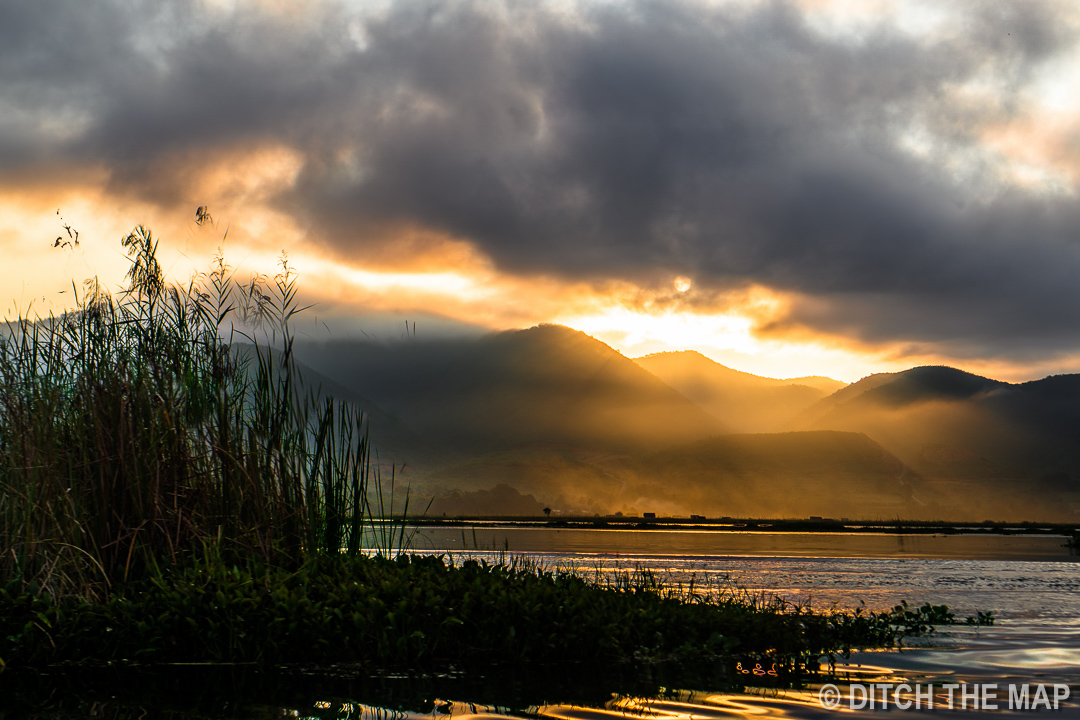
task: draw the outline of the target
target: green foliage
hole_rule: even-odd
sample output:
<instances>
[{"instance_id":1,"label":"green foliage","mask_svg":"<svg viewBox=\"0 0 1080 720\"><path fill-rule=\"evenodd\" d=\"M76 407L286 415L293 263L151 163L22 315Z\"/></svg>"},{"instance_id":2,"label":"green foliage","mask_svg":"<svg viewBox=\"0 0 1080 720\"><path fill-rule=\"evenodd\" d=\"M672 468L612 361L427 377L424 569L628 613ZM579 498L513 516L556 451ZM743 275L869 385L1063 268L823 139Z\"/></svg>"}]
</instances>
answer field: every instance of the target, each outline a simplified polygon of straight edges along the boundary
<instances>
[{"instance_id":1,"label":"green foliage","mask_svg":"<svg viewBox=\"0 0 1080 720\"><path fill-rule=\"evenodd\" d=\"M159 573L210 542L221 552L295 567L310 553L361 552L365 520L370 523L369 482L372 472L364 417L359 410L301 392L292 352L291 318L303 309L296 304L296 277L283 254L279 274L238 285L220 252L210 272L181 287L165 284L151 231L139 226L122 241L131 261L127 288L114 298L89 281L75 311L44 319L18 318L0 331L0 580L35 594L105 599L132 580ZM229 330L235 316L270 332ZM222 335L251 342L252 352L241 352Z\"/></svg>"},{"instance_id":2,"label":"green foliage","mask_svg":"<svg viewBox=\"0 0 1080 720\"><path fill-rule=\"evenodd\" d=\"M601 581L513 560L492 564L470 560L457 565L435 556L315 555L293 571L252 558L240 565L208 551L203 557L132 585L133 592L98 603L69 600L59 602L29 593L0 592L0 655L9 666L126 663L236 663L325 665L346 663L367 671L388 669L443 670L453 667L552 666L568 663L603 664L715 663L724 668L768 661L791 669L862 646L889 646L904 633L927 632L934 625L956 620L943 606L882 613L816 613L778 601L764 602L742 594L712 598L666 588L649 572L626 573Z\"/></svg>"},{"instance_id":3,"label":"green foliage","mask_svg":"<svg viewBox=\"0 0 1080 720\"><path fill-rule=\"evenodd\" d=\"M933 605L928 603L916 608L911 608L904 600L901 605L897 605L886 616L891 624L903 629L905 635L920 635L932 632L935 626L956 624L960 622L946 605ZM992 612L977 611L977 615L963 620L964 624L976 626L990 626L994 624L994 617Z\"/></svg>"}]
</instances>

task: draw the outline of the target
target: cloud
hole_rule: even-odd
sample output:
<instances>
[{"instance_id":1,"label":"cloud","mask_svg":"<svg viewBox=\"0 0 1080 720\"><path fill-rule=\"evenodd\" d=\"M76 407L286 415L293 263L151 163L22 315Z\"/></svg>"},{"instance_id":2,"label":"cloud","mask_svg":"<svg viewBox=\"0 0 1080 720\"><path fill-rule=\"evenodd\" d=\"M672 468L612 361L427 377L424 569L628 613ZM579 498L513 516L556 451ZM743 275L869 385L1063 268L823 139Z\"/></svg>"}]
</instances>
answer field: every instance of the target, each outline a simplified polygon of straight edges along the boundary
<instances>
[{"instance_id":1,"label":"cloud","mask_svg":"<svg viewBox=\"0 0 1080 720\"><path fill-rule=\"evenodd\" d=\"M1080 123L1058 127L1036 155L1056 182L1018 182L1017 154L1002 151L1032 134L1030 92L1076 43L1077 19L1068 3L951 2L947 18L914 31L894 14L859 18L858 33L823 26L812 3L589 2L549 3L438 2L277 4L7 2L0 37L0 162L9 174L47 164L104 166L112 193L162 205L216 201L199 195L214 187L240 212L250 197L288 217L327 253L347 263L404 252L443 258L464 243L504 274L668 288L675 274L691 277L695 294L756 285L807 298L773 326L840 334L869 343L930 343L962 357L1065 352L1080 342L1080 218L1071 174L1054 175L1055 166L1072 167ZM288 159L287 172L270 172L263 192L217 180L238 149Z\"/></svg>"}]
</instances>

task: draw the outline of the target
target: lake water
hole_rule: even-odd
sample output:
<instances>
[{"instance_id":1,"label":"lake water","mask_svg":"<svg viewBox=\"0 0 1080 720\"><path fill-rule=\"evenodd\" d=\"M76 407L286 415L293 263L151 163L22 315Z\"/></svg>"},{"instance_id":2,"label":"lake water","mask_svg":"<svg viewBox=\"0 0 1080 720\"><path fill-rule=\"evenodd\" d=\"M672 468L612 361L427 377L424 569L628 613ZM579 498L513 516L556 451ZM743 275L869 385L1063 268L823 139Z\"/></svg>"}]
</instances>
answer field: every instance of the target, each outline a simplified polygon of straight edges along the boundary
<instances>
[{"instance_id":1,"label":"lake water","mask_svg":"<svg viewBox=\"0 0 1080 720\"><path fill-rule=\"evenodd\" d=\"M215 717L364 718L368 720L457 720L537 717L558 720L612 720L629 717L662 720L708 720L778 718L927 717L1080 718L1080 558L1065 547L1063 537L1039 535L917 535L821 533L595 530L481 526L476 528L422 528L412 540L416 551L496 559L508 550L550 567L573 568L582 573L610 574L642 567L656 572L667 582L705 592L748 592L768 597L774 595L818 609L887 609L901 602L947 604L960 616L993 610L998 621L992 628L951 627L900 651L858 653L838 667L828 688L823 681L798 690L764 689L748 667L745 686L737 692L706 687L668 688L653 697L610 695L571 705L545 692L543 702L524 700L512 708L476 705L477 696L451 683L433 694L404 699L400 695L329 690L319 701L301 700L284 707L214 706ZM839 707L825 707L836 697Z\"/></svg>"},{"instance_id":2,"label":"lake water","mask_svg":"<svg viewBox=\"0 0 1080 720\"><path fill-rule=\"evenodd\" d=\"M415 545L430 552L450 552L497 558L499 547L523 553L549 566L571 567L586 573L613 573L637 567L650 568L673 584L693 585L698 591L729 592L735 588L762 595L774 595L818 609L888 609L902 602L946 604L960 616L993 610L997 624L983 628L952 627L901 651L858 653L837 668L840 708L823 708L819 685L803 691L755 690L750 681L744 693L715 693L706 688L680 690L663 699L614 698L602 708L551 706L531 708L538 715L567 720L591 720L633 714L661 719L851 717L858 714L945 714L949 717L1080 718L1080 556L1064 546L1063 537L1040 535L914 535L847 533L785 533L681 530L643 531L481 527L476 529L422 529ZM1034 702L1040 684L1048 695ZM915 696L916 686L935 701ZM873 710L867 696L876 684ZM1027 684L1027 702L1020 695Z\"/></svg>"},{"instance_id":3,"label":"lake water","mask_svg":"<svg viewBox=\"0 0 1080 720\"><path fill-rule=\"evenodd\" d=\"M584 573L612 573L638 567L650 568L671 583L688 585L692 578L698 590L739 588L780 597L817 608L886 610L902 602L946 604L960 615L992 610L1003 620L1027 620L1066 625L1080 621L1080 555L1065 547L1063 537L1043 535L906 535L854 533L797 533L556 529L536 527L482 528L421 528L412 541L417 551L496 558L503 552L520 553L551 567L566 566Z\"/></svg>"}]
</instances>

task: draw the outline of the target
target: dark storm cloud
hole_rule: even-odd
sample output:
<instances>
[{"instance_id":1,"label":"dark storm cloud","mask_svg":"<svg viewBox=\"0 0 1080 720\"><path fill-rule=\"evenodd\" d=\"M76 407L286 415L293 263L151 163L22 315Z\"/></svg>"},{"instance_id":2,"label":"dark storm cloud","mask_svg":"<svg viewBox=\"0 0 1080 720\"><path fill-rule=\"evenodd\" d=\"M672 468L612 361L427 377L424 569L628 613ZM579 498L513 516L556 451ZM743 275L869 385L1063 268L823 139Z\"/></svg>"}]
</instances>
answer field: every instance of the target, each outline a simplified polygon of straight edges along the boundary
<instances>
[{"instance_id":1,"label":"dark storm cloud","mask_svg":"<svg viewBox=\"0 0 1080 720\"><path fill-rule=\"evenodd\" d=\"M693 3L583 4L571 13L525 4L402 2L375 16L329 4L301 19L246 10L224 14L200 10L196 3L6 3L0 25L0 160L11 169L56 157L108 165L116 187L165 203L183 192L153 161L183 153L199 155L239 141L279 141L301 152L305 162L297 185L276 201L339 253L361 257L394 226L417 225L469 239L509 272L655 281L660 271L692 274L698 286L753 281L815 297L794 319L868 339L947 343L957 352L1008 353L1018 339L1028 353L1076 346L1080 317L1076 200L1011 189L994 180L992 168L968 168L962 182L936 151L921 159L899 148L898 134L917 126L947 150L963 151L977 140L977 129L1022 111L1019 92L1037 65L1077 40L1050 3L953 5L964 17L961 31L938 38L914 37L884 26L859 37L832 38L812 29L796 6L778 2L707 9ZM976 78L992 78L1000 93L989 101L960 100L953 89ZM72 116L79 133L58 140L29 119Z\"/></svg>"}]
</instances>

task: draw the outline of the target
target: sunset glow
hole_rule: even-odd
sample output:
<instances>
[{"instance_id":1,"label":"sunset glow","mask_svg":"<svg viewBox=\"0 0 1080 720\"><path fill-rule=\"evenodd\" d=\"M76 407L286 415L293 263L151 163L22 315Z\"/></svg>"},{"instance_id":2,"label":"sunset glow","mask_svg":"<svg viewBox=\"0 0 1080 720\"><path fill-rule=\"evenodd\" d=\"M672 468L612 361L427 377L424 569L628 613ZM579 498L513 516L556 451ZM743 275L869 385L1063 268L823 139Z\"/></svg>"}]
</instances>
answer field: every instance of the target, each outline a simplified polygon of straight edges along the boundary
<instances>
[{"instance_id":1,"label":"sunset glow","mask_svg":"<svg viewBox=\"0 0 1080 720\"><path fill-rule=\"evenodd\" d=\"M325 318L417 316L483 332L559 322L592 334L628 355L692 348L735 368L770 375L824 374L847 380L922 363L952 364L1015 380L1080 368L1080 294L1073 279L1080 265L1073 220L1080 158L1073 141L1080 126L1078 16L1069 3L1039 2L1023 17L907 0L799 0L768 22L770 5L748 1L676 4L665 10L627 3L552 3L488 13L451 3L440 26L393 7L330 1L317 4L249 1L197 3L177 15L188 36L171 35L167 16L150 13L135 34L114 23L132 88L146 88L137 107L104 83L114 61L58 67L56 76L99 89L98 101L47 89L8 98L0 135L11 149L0 168L0 242L9 270L0 280L7 314L61 312L74 304L72 285L94 276L117 288L126 268L117 241L139 223L154 230L170 278L186 283L221 247L240 278L272 273L283 249L301 275L301 287ZM382 62L400 36L443 55ZM53 247L65 223L80 231L80 247ZM779 38L739 47L735 28ZM193 209L208 205L214 223L196 227ZM515 63L531 52L545 71L537 74ZM651 128L648 106L675 113ZM913 307L934 307L917 328L910 319ZM871 311L855 299L869 294L885 299ZM693 42L665 41L691 26ZM545 43L563 43L574 52L547 53ZM213 54L222 72L198 70ZM210 78L194 94L189 75Z\"/></svg>"}]
</instances>

